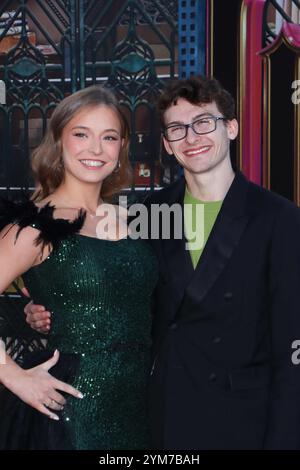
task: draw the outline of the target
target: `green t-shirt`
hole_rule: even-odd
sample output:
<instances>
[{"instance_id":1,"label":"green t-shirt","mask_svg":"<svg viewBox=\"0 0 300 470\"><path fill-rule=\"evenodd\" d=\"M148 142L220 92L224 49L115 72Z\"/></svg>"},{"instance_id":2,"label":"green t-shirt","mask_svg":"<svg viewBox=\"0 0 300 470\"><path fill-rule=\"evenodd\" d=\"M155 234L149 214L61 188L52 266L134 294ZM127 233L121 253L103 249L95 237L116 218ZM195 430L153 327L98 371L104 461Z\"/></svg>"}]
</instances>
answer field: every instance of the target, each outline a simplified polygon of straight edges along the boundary
<instances>
[{"instance_id":1,"label":"green t-shirt","mask_svg":"<svg viewBox=\"0 0 300 470\"><path fill-rule=\"evenodd\" d=\"M184 224L185 236L188 242L188 246L194 269L195 269L202 253L222 205L222 201L215 201L205 202L193 197L186 188L184 199Z\"/></svg>"}]
</instances>

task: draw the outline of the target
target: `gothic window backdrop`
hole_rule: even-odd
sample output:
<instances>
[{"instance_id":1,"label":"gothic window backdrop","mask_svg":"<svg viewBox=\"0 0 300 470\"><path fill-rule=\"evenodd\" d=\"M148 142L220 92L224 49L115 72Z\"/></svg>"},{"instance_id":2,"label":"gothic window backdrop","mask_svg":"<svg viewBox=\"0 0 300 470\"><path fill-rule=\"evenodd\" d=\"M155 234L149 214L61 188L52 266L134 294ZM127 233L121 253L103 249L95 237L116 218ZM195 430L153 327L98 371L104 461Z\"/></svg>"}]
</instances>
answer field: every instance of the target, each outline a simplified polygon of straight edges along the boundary
<instances>
[{"instance_id":1,"label":"gothic window backdrop","mask_svg":"<svg viewBox=\"0 0 300 470\"><path fill-rule=\"evenodd\" d=\"M29 168L29 157L32 150L39 144L50 116L57 103L67 94L95 83L101 83L114 89L129 119L132 133L130 155L134 171L134 185L136 189L159 187L172 181L178 170L173 160L164 154L161 167L160 130L155 111L155 102L164 85L165 80L178 75L178 1L174 0L2 0L0 6L0 79L6 84L6 104L0 105L0 186L2 191L13 191L19 188L33 186Z\"/></svg>"}]
</instances>

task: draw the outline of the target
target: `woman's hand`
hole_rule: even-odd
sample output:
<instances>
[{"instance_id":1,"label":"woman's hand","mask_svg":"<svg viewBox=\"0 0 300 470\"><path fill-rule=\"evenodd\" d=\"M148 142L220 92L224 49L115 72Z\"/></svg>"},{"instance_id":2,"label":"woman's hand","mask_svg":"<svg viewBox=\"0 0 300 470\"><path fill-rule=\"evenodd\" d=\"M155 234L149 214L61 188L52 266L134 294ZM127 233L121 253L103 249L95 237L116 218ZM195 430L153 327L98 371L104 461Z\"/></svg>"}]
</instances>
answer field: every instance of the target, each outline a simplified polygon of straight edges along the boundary
<instances>
[{"instance_id":1,"label":"woman's hand","mask_svg":"<svg viewBox=\"0 0 300 470\"><path fill-rule=\"evenodd\" d=\"M8 388L22 400L40 412L55 420L59 420L59 416L50 410L62 410L66 402L64 396L58 390L69 394L77 398L83 398L82 394L72 386L61 381L55 378L48 372L57 362L59 358L59 352L56 350L51 358L45 362L33 368L25 370L18 368L17 373L15 369L11 373L7 373L4 385Z\"/></svg>"}]
</instances>

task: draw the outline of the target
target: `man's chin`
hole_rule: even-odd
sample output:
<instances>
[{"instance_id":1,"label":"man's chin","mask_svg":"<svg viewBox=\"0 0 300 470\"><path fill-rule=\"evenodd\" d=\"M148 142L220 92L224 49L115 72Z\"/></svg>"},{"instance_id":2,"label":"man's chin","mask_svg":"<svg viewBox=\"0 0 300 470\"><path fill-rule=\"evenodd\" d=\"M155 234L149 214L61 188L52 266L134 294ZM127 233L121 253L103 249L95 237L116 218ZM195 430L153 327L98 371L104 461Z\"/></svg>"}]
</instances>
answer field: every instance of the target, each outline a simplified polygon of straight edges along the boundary
<instances>
[{"instance_id":1,"label":"man's chin","mask_svg":"<svg viewBox=\"0 0 300 470\"><path fill-rule=\"evenodd\" d=\"M190 174L199 175L204 174L208 172L213 168L209 166L203 166L199 168L200 167L192 167L185 165L187 166L183 166L184 171L188 172Z\"/></svg>"}]
</instances>

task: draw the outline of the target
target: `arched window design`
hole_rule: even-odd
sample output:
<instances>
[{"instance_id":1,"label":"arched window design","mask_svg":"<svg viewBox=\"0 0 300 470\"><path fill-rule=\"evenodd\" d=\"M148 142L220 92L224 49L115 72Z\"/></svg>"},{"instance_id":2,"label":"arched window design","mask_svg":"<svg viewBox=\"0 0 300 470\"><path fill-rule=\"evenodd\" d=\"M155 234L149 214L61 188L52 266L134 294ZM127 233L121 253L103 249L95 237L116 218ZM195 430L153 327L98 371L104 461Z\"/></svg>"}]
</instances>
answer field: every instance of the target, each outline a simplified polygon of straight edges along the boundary
<instances>
[{"instance_id":1,"label":"arched window design","mask_svg":"<svg viewBox=\"0 0 300 470\"><path fill-rule=\"evenodd\" d=\"M296 0L244 0L241 5L240 26L240 36L239 113L241 128L239 151L240 165L249 178L255 182L275 191L300 204L300 149L299 140L300 126L299 105L296 101L298 82L300 78L300 3Z\"/></svg>"}]
</instances>

